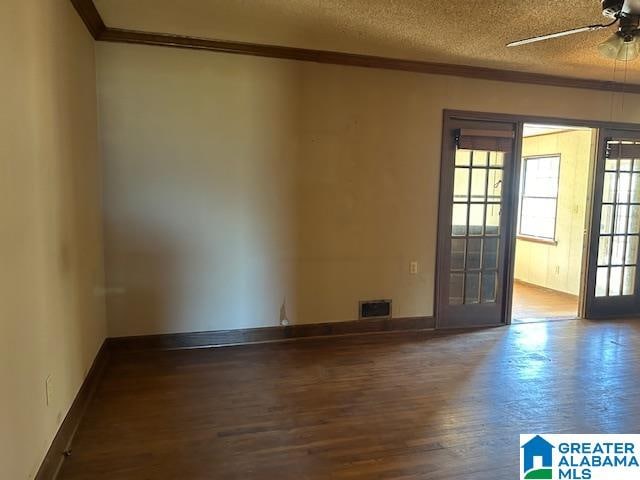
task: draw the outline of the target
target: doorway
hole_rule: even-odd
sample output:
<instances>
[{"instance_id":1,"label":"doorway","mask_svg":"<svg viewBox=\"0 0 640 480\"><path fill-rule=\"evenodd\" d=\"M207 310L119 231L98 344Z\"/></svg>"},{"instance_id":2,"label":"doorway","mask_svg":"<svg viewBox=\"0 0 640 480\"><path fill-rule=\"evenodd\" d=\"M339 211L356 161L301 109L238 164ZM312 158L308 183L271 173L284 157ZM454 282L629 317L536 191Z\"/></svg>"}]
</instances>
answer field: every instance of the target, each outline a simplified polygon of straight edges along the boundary
<instances>
[{"instance_id":1,"label":"doorway","mask_svg":"<svg viewBox=\"0 0 640 480\"><path fill-rule=\"evenodd\" d=\"M584 121L473 112L444 111L438 218L435 326L440 329L494 326L533 321L567 318L598 318L640 315L640 125Z\"/></svg>"},{"instance_id":2,"label":"doorway","mask_svg":"<svg viewBox=\"0 0 640 480\"><path fill-rule=\"evenodd\" d=\"M592 128L557 125L525 123L523 127L518 195L518 209L516 223L515 261L513 273L512 323L524 323L549 320L571 319L580 317L581 292L585 269L591 176L595 149L597 132Z\"/></svg>"}]
</instances>

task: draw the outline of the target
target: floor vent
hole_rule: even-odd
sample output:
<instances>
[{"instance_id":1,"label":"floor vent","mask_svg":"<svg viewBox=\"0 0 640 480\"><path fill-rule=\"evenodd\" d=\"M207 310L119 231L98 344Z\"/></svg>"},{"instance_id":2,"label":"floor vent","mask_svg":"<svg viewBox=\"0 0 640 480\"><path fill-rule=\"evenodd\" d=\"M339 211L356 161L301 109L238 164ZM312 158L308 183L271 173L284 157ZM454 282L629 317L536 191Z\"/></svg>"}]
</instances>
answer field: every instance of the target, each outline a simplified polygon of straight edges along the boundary
<instances>
[{"instance_id":1,"label":"floor vent","mask_svg":"<svg viewBox=\"0 0 640 480\"><path fill-rule=\"evenodd\" d=\"M370 301L361 301L359 304L359 319L384 318L391 318L392 308L392 300L372 300Z\"/></svg>"}]
</instances>

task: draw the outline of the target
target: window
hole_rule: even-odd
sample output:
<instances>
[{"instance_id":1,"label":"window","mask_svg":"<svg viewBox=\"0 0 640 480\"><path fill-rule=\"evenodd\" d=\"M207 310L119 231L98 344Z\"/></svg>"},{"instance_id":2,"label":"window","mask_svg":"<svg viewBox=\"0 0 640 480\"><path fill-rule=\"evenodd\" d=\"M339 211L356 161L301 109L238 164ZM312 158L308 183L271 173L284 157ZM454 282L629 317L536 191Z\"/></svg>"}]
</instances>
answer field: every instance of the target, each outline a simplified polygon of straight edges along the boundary
<instances>
[{"instance_id":1,"label":"window","mask_svg":"<svg viewBox=\"0 0 640 480\"><path fill-rule=\"evenodd\" d=\"M547 155L549 156L528 157L523 159L520 207L519 235L538 238L551 241L555 240L555 232L558 196L560 155Z\"/></svg>"}]
</instances>

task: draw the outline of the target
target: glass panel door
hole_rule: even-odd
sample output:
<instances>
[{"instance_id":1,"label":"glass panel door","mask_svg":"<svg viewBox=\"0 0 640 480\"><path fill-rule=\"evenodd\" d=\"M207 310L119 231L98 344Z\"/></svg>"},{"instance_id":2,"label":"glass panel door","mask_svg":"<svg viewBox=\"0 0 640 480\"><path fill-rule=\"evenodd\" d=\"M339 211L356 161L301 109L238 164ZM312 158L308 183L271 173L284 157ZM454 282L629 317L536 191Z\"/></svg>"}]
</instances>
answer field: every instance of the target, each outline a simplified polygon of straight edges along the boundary
<instances>
[{"instance_id":1,"label":"glass panel door","mask_svg":"<svg viewBox=\"0 0 640 480\"><path fill-rule=\"evenodd\" d=\"M505 206L505 185L509 184L512 167L512 149L503 141L509 134L512 145L514 128L512 124L487 124L483 122L451 121L445 134L441 180L440 215L438 258L438 292L437 323L439 328L497 325L505 323L503 290L507 241ZM481 140L465 142L465 149L459 140L460 131L470 131L486 136ZM501 141L491 142L492 135L496 135Z\"/></svg>"},{"instance_id":2,"label":"glass panel door","mask_svg":"<svg viewBox=\"0 0 640 480\"><path fill-rule=\"evenodd\" d=\"M587 283L586 316L592 318L631 314L639 312L638 291L638 248L640 237L640 134L611 130L603 130L600 135L598 160L596 174L594 206L591 235L592 240Z\"/></svg>"},{"instance_id":3,"label":"glass panel door","mask_svg":"<svg viewBox=\"0 0 640 480\"><path fill-rule=\"evenodd\" d=\"M455 158L453 208L451 226L451 252L449 302L455 304L496 303L496 296L498 254L500 243L500 220L505 153L474 150L466 150L457 148Z\"/></svg>"}]
</instances>

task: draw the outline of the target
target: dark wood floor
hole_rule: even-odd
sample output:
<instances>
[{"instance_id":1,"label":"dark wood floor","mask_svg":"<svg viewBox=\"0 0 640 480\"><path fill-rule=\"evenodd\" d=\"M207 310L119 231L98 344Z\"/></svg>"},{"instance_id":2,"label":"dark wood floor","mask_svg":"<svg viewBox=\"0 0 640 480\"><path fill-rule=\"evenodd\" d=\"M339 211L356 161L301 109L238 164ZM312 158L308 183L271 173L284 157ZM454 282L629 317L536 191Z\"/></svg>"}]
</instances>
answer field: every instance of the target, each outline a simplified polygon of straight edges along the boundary
<instances>
[{"instance_id":1,"label":"dark wood floor","mask_svg":"<svg viewBox=\"0 0 640 480\"><path fill-rule=\"evenodd\" d=\"M578 315L578 296L571 295L566 293L522 282L515 280L513 291L512 316L513 323L524 323L545 320L576 318Z\"/></svg>"},{"instance_id":2,"label":"dark wood floor","mask_svg":"<svg viewBox=\"0 0 640 480\"><path fill-rule=\"evenodd\" d=\"M152 480L175 479L346 479L473 479L512 480L518 477L519 433L552 432L630 433L640 431L640 320L601 323L576 320L523 325L437 336L423 332L305 340L287 343L178 351L116 354L76 436L71 456L63 464L61 480L121 479Z\"/></svg>"}]
</instances>

